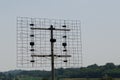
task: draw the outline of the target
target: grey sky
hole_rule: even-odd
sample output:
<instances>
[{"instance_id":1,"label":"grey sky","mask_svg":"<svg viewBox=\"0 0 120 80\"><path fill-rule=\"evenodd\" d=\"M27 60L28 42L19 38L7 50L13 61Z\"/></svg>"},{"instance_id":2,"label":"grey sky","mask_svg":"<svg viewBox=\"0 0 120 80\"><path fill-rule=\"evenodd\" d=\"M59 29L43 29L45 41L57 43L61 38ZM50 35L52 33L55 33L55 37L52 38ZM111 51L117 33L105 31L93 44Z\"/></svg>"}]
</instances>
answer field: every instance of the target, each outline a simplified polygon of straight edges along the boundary
<instances>
[{"instance_id":1,"label":"grey sky","mask_svg":"<svg viewBox=\"0 0 120 80\"><path fill-rule=\"evenodd\" d=\"M114 62L115 64L119 64L120 62L120 55L119 57L120 49L120 36L119 38L120 30L120 8L120 0L0 0L0 71L4 71L12 69L16 69L16 17L20 16L27 17L49 18L62 19L76 19L81 20L82 32L83 55L83 66L86 66L95 63L99 65L103 65L108 62Z\"/></svg>"}]
</instances>

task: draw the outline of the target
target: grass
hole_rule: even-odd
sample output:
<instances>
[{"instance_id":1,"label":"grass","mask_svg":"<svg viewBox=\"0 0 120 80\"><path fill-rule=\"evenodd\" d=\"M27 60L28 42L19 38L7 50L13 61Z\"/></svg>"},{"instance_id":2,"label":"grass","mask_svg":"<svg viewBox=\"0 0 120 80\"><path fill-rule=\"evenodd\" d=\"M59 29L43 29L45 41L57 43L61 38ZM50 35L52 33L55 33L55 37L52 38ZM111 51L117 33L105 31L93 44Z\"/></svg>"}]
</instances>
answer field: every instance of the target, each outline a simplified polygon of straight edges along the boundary
<instances>
[{"instance_id":1,"label":"grass","mask_svg":"<svg viewBox=\"0 0 120 80\"><path fill-rule=\"evenodd\" d=\"M62 79L65 80L100 80L100 78L64 78L66 79Z\"/></svg>"},{"instance_id":2,"label":"grass","mask_svg":"<svg viewBox=\"0 0 120 80\"><path fill-rule=\"evenodd\" d=\"M101 78L63 78L65 79L61 79L64 80L101 80ZM120 78L114 78L111 80L120 80Z\"/></svg>"},{"instance_id":3,"label":"grass","mask_svg":"<svg viewBox=\"0 0 120 80\"><path fill-rule=\"evenodd\" d=\"M61 80L102 80L99 78L61 78L63 79L58 79ZM21 80L48 80L50 79L46 79L39 77L22 77L18 79ZM113 80L120 80L120 78L113 78Z\"/></svg>"},{"instance_id":4,"label":"grass","mask_svg":"<svg viewBox=\"0 0 120 80\"><path fill-rule=\"evenodd\" d=\"M18 79L22 80L42 80L42 78L38 77L23 77Z\"/></svg>"}]
</instances>

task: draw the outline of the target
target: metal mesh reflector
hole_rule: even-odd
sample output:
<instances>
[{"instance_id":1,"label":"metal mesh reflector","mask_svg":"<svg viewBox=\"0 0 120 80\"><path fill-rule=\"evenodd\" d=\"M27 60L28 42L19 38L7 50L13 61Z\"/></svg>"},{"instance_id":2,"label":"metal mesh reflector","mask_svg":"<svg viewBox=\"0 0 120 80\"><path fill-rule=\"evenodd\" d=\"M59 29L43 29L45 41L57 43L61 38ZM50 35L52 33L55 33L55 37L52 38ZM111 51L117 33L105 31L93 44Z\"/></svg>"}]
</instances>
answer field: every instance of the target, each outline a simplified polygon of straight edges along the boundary
<instances>
[{"instance_id":1,"label":"metal mesh reflector","mask_svg":"<svg viewBox=\"0 0 120 80\"><path fill-rule=\"evenodd\" d=\"M54 29L53 31L53 35L54 47L53 45L54 53L54 58L55 68L62 68L60 67L67 68L77 68L82 66L82 52L81 35L81 30L80 21L78 20L69 20L55 19L37 18L19 17L17 19L17 66L19 67L23 67L32 68L32 67L44 69L50 69L51 63L51 35L50 26L52 25ZM69 31L65 31L68 29L69 29ZM35 29L36 28L38 29Z\"/></svg>"}]
</instances>

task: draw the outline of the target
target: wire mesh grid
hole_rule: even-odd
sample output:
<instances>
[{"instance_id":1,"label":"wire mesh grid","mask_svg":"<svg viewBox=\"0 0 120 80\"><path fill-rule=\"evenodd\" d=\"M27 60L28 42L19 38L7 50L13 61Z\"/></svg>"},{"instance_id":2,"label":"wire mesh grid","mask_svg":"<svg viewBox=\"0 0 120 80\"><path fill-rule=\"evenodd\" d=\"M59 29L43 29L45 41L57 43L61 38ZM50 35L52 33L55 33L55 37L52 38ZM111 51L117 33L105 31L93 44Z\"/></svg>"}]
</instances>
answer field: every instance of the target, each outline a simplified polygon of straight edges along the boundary
<instances>
[{"instance_id":1,"label":"wire mesh grid","mask_svg":"<svg viewBox=\"0 0 120 80\"><path fill-rule=\"evenodd\" d=\"M82 66L82 51L81 34L81 24L79 20L68 20L56 19L38 18L19 17L18 17L17 20L17 65L18 67L29 68L35 67L36 68L46 69L50 69L51 63L51 57L47 56L39 57L31 57L32 54L41 55L50 55L51 53L51 45L50 40L51 36L50 34L50 30L31 30L31 26L33 28L46 28L46 29L50 28L50 25L54 25L52 26L56 29L70 29L70 31L60 31L54 30L53 32L53 36L56 41L54 44L54 55L71 55L71 57L59 57L55 56L54 59L55 64L55 68L62 68L60 67L67 68L77 68ZM29 45L32 44L29 42L34 42L34 46ZM66 46L63 46L63 43L66 43Z\"/></svg>"}]
</instances>

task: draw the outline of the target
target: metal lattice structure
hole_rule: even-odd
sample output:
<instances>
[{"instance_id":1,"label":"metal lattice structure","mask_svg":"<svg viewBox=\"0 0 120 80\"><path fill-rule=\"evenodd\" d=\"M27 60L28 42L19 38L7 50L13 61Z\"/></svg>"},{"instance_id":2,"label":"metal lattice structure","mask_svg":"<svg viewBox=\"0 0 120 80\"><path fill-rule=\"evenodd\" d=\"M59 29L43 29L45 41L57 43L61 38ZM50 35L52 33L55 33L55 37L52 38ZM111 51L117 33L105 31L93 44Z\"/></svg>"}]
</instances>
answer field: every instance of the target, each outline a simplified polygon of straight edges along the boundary
<instances>
[{"instance_id":1,"label":"metal lattice structure","mask_svg":"<svg viewBox=\"0 0 120 80\"><path fill-rule=\"evenodd\" d=\"M82 66L82 52L81 33L81 24L79 20L68 20L56 19L38 18L19 17L17 19L17 66L20 67L32 68L32 67L48 70L50 69L52 57L51 57L52 55L54 59L54 64L55 68L59 68L63 67L68 68L78 68ZM51 53L51 44L53 43L52 48L53 46L53 55ZM51 38L51 31L53 31L53 38Z\"/></svg>"}]
</instances>

